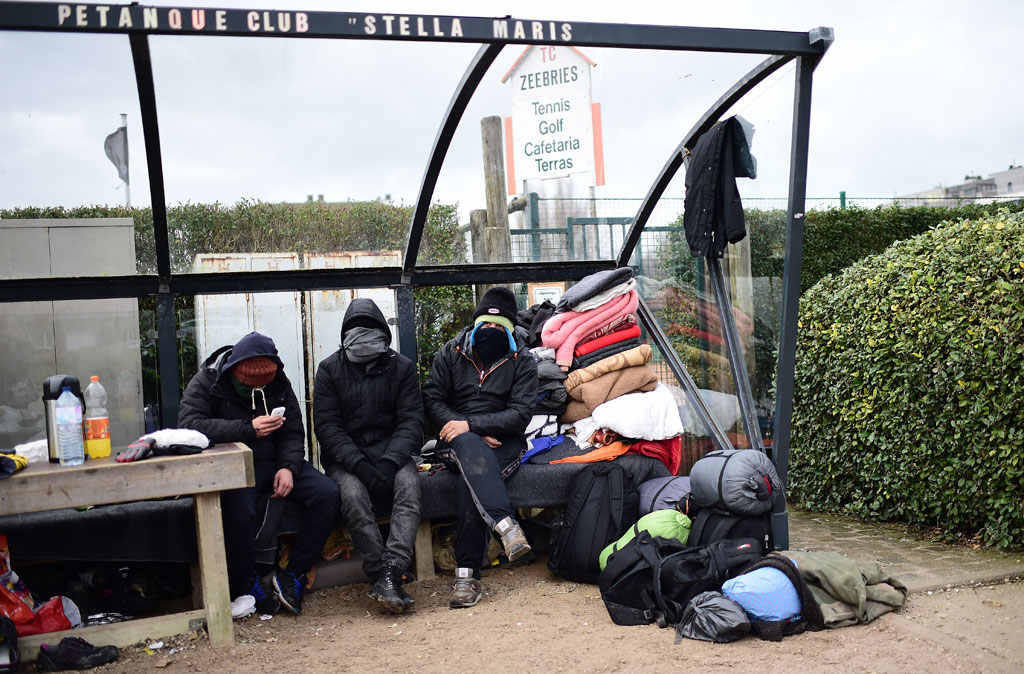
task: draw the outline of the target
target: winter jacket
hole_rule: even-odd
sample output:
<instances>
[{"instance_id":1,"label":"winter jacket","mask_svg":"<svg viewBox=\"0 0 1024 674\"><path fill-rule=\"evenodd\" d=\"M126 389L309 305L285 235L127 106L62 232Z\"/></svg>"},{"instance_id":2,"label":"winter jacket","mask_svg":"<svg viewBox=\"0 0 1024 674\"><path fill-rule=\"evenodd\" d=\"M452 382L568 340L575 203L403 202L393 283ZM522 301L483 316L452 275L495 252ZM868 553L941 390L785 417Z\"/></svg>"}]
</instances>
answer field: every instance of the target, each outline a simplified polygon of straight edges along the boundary
<instances>
[{"instance_id":1,"label":"winter jacket","mask_svg":"<svg viewBox=\"0 0 1024 674\"><path fill-rule=\"evenodd\" d=\"M694 257L722 257L727 244L741 241L746 235L744 214L739 193L735 181L735 177L752 177L749 149L741 124L734 116L717 124L699 138L695 145L686 171L683 225L691 253Z\"/></svg>"},{"instance_id":2,"label":"winter jacket","mask_svg":"<svg viewBox=\"0 0 1024 674\"><path fill-rule=\"evenodd\" d=\"M243 442L252 450L254 463L271 462L278 468L288 468L296 479L299 475L305 456L305 437L300 407L272 341L267 337L253 348L243 354L230 345L221 347L205 360L186 388L179 406L178 427L199 430L213 442ZM273 381L260 390L256 389L252 398L247 400L240 396L231 380L230 370L236 363L255 356L266 356L278 363L279 368ZM285 423L270 435L260 438L252 424L252 418L265 415L278 406L285 407Z\"/></svg>"},{"instance_id":3,"label":"winter jacket","mask_svg":"<svg viewBox=\"0 0 1024 674\"><path fill-rule=\"evenodd\" d=\"M325 470L336 464L351 473L356 464L364 458L375 463L383 459L401 467L420 452L423 439L423 407L414 364L411 360L390 348L370 364L350 362L341 348L320 363L315 376L313 404L314 429L321 448L321 459ZM356 298L349 305L342 322L342 337L356 318L365 325L370 322L386 331L390 342L390 332L386 320L375 303L366 298Z\"/></svg>"},{"instance_id":4,"label":"winter jacket","mask_svg":"<svg viewBox=\"0 0 1024 674\"><path fill-rule=\"evenodd\" d=\"M467 327L440 349L436 355L423 391L424 404L430 419L439 429L450 420L466 420L471 431L481 436L492 436L502 442L525 446L525 430L532 417L538 391L537 366L520 331L516 331L516 352L504 356L487 368L482 370L473 356L470 340L471 327Z\"/></svg>"}]
</instances>

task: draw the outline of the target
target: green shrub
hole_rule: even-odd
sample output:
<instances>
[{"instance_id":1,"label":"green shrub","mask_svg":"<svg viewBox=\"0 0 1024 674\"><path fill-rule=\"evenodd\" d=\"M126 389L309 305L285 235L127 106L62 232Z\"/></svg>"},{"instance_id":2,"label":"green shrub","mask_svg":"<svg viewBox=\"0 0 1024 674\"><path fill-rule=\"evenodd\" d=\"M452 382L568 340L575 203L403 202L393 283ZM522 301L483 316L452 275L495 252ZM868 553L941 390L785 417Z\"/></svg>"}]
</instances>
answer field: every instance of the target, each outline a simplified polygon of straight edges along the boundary
<instances>
[{"instance_id":1,"label":"green shrub","mask_svg":"<svg viewBox=\"0 0 1024 674\"><path fill-rule=\"evenodd\" d=\"M1024 219L1003 209L998 216L950 223L894 245L881 254L865 259L835 276L827 276L802 296L798 342L789 496L810 509L845 512L870 520L893 520L941 528L949 539L978 536L988 545L1008 549L1024 545Z\"/></svg>"}]
</instances>

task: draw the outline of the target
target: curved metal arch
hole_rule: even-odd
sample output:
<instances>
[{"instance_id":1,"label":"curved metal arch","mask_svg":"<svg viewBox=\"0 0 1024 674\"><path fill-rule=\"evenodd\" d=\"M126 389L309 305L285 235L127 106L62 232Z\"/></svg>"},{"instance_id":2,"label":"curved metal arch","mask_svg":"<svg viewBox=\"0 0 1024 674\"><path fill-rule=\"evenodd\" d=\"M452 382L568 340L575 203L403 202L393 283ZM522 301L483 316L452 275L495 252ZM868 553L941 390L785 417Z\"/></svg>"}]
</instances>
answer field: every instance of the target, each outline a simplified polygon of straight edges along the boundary
<instances>
[{"instance_id":1,"label":"curved metal arch","mask_svg":"<svg viewBox=\"0 0 1024 674\"><path fill-rule=\"evenodd\" d=\"M644 228L658 201L677 172L695 141L699 137L719 121L720 117L753 88L796 57L792 55L776 55L766 59L734 84L700 119L683 138L664 166L638 209L632 225L624 240L616 262L617 267L626 266L638 244Z\"/></svg>"},{"instance_id":2,"label":"curved metal arch","mask_svg":"<svg viewBox=\"0 0 1024 674\"><path fill-rule=\"evenodd\" d=\"M435 139L428 164L424 173L416 203L404 253L403 266L403 275L408 274L415 267L425 223L436 182L456 130L469 102L486 72L505 45L502 41L481 46L467 68L449 104Z\"/></svg>"}]
</instances>

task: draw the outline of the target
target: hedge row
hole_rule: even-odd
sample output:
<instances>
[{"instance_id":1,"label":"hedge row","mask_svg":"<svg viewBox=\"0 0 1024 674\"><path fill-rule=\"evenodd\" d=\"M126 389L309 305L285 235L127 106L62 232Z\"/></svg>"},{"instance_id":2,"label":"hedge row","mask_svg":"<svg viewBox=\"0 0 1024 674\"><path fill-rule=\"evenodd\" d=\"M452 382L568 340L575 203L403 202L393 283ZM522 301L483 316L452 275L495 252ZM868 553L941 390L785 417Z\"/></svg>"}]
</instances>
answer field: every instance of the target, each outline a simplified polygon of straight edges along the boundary
<instances>
[{"instance_id":1,"label":"hedge row","mask_svg":"<svg viewBox=\"0 0 1024 674\"><path fill-rule=\"evenodd\" d=\"M218 204L180 204L169 208L167 215L172 270L177 273L191 272L195 255L203 253L318 252L404 250L413 207L383 202L367 202L280 204L243 200L233 206ZM472 290L469 286L416 288L418 367L423 377L437 349L469 319L474 305ZM151 209L116 206L89 206L73 208L53 207L0 210L0 219L130 217L134 221L137 272L141 274L156 273L156 259ZM455 264L466 261L467 252L463 235L458 232L457 205L435 204L428 210L418 264ZM190 319L191 303L178 303L180 320ZM146 390L155 390L155 372L147 368ZM143 298L141 320L147 321L146 311L152 303ZM185 382L192 373L181 372ZM192 362L187 353L182 365ZM142 334L146 334L148 326L142 325Z\"/></svg>"},{"instance_id":2,"label":"hedge row","mask_svg":"<svg viewBox=\"0 0 1024 674\"><path fill-rule=\"evenodd\" d=\"M950 539L978 536L988 545L1007 549L1024 545L1024 352L1024 216L1003 210L996 216L947 223L891 247L821 281L803 295L801 305L788 494L814 510L842 511L871 520L898 520L917 525L940 527Z\"/></svg>"}]
</instances>

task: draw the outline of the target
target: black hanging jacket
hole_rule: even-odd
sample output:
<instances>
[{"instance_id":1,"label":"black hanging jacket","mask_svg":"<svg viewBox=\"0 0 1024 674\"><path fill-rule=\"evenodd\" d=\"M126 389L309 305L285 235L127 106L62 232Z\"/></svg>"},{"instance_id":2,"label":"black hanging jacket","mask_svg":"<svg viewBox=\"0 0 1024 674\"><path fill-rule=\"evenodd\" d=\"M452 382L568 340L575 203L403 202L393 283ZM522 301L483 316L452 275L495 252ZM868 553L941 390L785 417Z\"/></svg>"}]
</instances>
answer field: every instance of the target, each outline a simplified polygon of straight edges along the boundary
<instances>
[{"instance_id":1,"label":"black hanging jacket","mask_svg":"<svg viewBox=\"0 0 1024 674\"><path fill-rule=\"evenodd\" d=\"M717 124L699 138L692 151L685 178L684 223L685 235L693 257L723 256L727 243L737 243L746 236L745 220L741 201L735 179L739 177L753 177L754 173L746 137L740 123L734 116Z\"/></svg>"}]
</instances>

